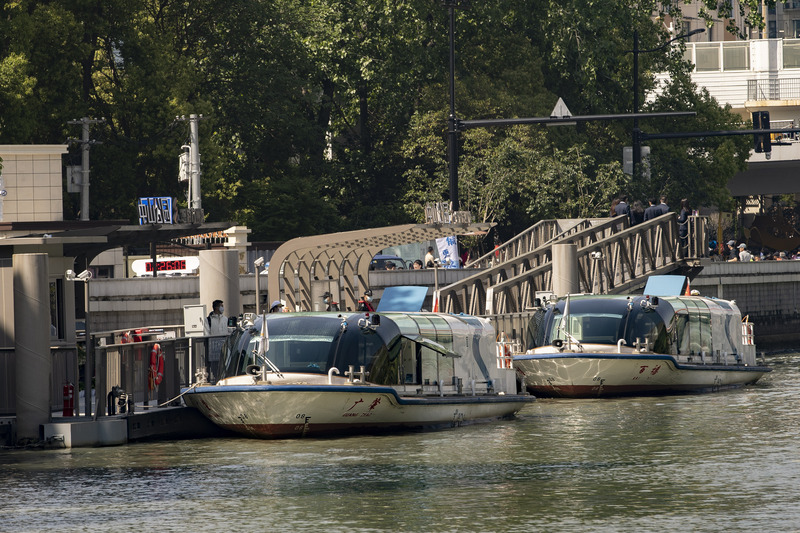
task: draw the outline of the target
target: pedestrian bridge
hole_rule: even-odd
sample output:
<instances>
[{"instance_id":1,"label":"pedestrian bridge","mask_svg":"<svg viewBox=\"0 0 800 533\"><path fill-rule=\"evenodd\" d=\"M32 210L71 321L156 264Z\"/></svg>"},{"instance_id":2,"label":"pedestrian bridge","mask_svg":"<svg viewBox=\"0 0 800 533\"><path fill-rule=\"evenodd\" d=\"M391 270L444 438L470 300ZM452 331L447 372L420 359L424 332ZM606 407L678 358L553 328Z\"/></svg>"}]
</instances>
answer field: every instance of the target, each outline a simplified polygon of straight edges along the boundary
<instances>
[{"instance_id":1,"label":"pedestrian bridge","mask_svg":"<svg viewBox=\"0 0 800 533\"><path fill-rule=\"evenodd\" d=\"M549 220L541 221L489 253L465 266L481 269L475 274L440 289L440 309L446 312L479 315L498 315L522 313L532 308L538 292L553 292L555 277L564 274L553 270L553 246L557 244L573 244L577 246L578 292L611 294L629 292L645 285L648 276L697 268L701 257L707 255L707 217L690 216L688 246L682 250L678 233L677 214L671 212L632 227L626 217L595 219Z\"/></svg>"}]
</instances>

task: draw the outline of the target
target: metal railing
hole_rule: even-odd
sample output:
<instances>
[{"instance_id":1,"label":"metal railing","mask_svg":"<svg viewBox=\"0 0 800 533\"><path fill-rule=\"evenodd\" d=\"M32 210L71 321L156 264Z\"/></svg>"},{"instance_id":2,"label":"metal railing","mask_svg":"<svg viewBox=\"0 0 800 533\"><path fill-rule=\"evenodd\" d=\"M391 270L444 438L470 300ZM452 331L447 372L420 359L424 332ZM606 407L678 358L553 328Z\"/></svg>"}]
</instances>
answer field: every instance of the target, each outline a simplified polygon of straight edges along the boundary
<instances>
[{"instance_id":1,"label":"metal railing","mask_svg":"<svg viewBox=\"0 0 800 533\"><path fill-rule=\"evenodd\" d=\"M625 217L610 218L599 224L553 239L529 252L520 254L503 263L495 265L440 290L441 308L446 312L486 315L521 313L534 306L535 292L552 291L552 245L558 243L572 243L577 245L578 272L580 292L611 293L625 292L644 284L648 276L667 273L707 255L707 217L689 216L687 246L682 248L678 233L676 213L667 214L630 228Z\"/></svg>"},{"instance_id":2,"label":"metal railing","mask_svg":"<svg viewBox=\"0 0 800 533\"><path fill-rule=\"evenodd\" d=\"M781 78L777 79L747 80L747 98L752 101L757 100L789 100L800 99L800 78Z\"/></svg>"}]
</instances>

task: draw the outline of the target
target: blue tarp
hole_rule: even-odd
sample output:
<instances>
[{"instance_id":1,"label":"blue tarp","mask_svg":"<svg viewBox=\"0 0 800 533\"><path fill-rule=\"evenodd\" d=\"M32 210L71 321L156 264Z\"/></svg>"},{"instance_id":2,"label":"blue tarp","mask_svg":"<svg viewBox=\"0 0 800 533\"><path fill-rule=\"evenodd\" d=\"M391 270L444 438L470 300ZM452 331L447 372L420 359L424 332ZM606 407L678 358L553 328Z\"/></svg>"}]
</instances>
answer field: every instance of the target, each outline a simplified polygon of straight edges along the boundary
<instances>
[{"instance_id":1,"label":"blue tarp","mask_svg":"<svg viewBox=\"0 0 800 533\"><path fill-rule=\"evenodd\" d=\"M385 288L378 305L377 312L385 312L389 311L404 312L419 312L422 308L423 303L427 294L428 287L410 286L395 286Z\"/></svg>"}]
</instances>

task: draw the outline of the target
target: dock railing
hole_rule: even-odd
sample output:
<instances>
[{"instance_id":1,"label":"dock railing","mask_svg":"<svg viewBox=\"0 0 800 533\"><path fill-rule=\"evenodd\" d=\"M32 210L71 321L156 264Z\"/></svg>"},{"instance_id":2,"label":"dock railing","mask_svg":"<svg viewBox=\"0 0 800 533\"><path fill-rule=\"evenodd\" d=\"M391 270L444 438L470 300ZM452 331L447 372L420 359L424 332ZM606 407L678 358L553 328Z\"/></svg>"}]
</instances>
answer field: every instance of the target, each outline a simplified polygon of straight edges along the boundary
<instances>
[{"instance_id":1,"label":"dock railing","mask_svg":"<svg viewBox=\"0 0 800 533\"><path fill-rule=\"evenodd\" d=\"M95 399L92 409L96 417L180 404L179 396L182 388L188 387L197 381L198 375L204 372L208 381L215 382L220 352L227 336L183 336L183 326L150 327L142 332L127 336L129 329L100 333L94 337L95 377Z\"/></svg>"}]
</instances>

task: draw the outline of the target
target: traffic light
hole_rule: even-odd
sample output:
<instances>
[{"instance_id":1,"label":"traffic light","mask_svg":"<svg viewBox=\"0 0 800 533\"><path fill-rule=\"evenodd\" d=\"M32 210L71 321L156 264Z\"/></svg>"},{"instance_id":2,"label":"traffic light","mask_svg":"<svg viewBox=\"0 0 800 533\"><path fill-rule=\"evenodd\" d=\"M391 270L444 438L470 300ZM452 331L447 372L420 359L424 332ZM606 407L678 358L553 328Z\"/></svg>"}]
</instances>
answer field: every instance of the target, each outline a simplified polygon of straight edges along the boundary
<instances>
[{"instance_id":1,"label":"traffic light","mask_svg":"<svg viewBox=\"0 0 800 533\"><path fill-rule=\"evenodd\" d=\"M771 139L769 133L754 133L754 147L756 153L771 153ZM752 113L753 129L770 129L769 111L757 111Z\"/></svg>"}]
</instances>

